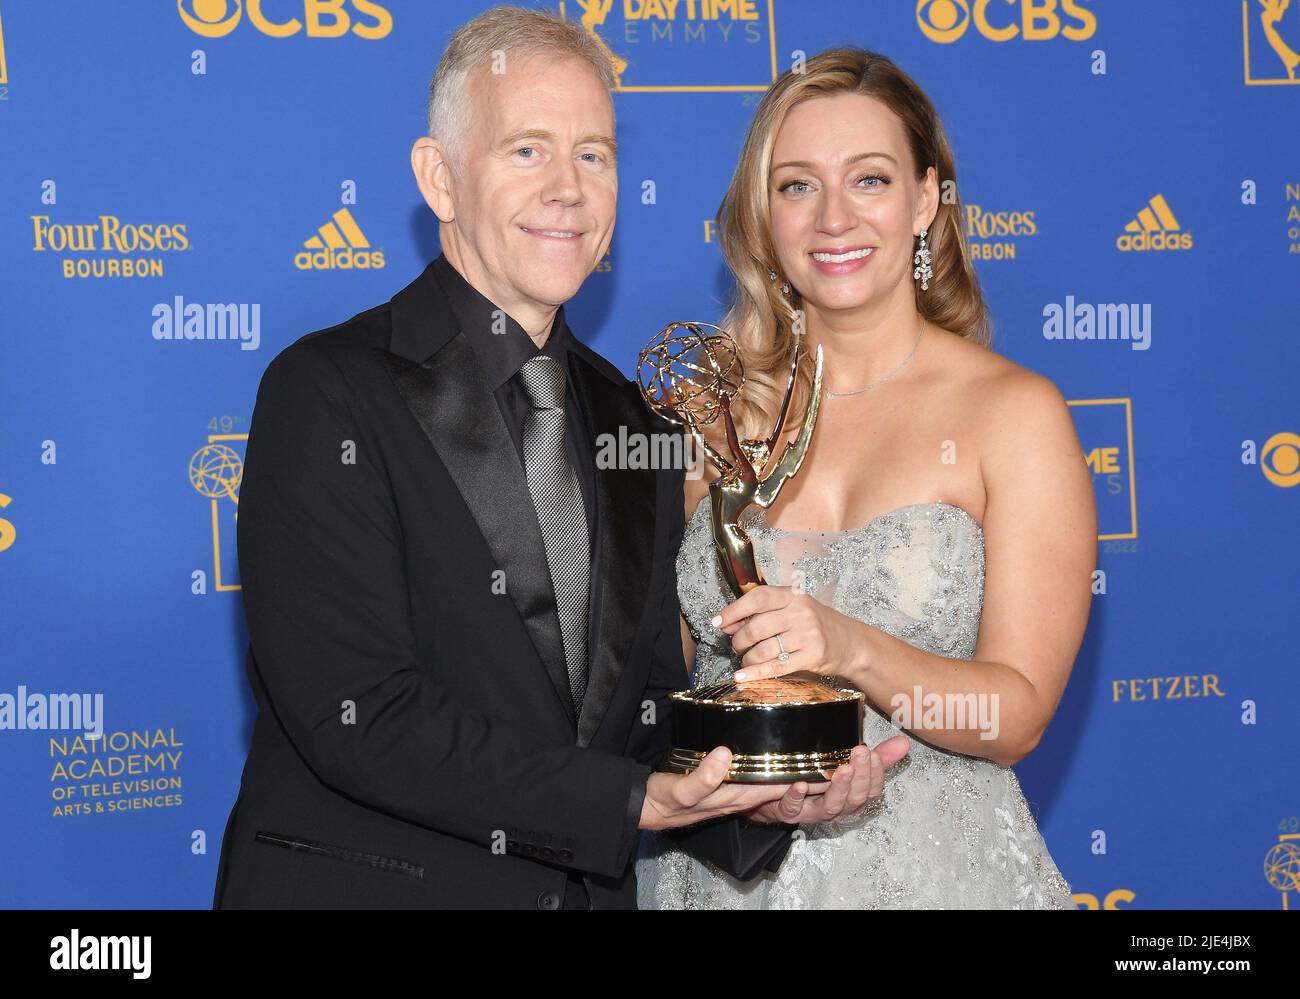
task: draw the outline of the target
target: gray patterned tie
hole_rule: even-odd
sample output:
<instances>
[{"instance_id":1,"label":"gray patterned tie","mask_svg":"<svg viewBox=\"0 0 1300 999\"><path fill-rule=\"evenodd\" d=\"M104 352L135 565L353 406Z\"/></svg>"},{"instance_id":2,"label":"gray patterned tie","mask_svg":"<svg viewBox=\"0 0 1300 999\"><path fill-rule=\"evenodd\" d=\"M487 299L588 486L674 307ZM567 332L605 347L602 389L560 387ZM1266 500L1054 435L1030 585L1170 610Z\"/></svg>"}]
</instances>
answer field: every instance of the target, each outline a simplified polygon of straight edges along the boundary
<instances>
[{"instance_id":1,"label":"gray patterned tie","mask_svg":"<svg viewBox=\"0 0 1300 999\"><path fill-rule=\"evenodd\" d=\"M590 566L588 525L580 483L566 451L565 376L560 364L552 356L539 354L526 361L519 372L532 408L526 418L522 438L527 481L545 544L556 601L575 716L579 715L588 680L586 634Z\"/></svg>"}]
</instances>

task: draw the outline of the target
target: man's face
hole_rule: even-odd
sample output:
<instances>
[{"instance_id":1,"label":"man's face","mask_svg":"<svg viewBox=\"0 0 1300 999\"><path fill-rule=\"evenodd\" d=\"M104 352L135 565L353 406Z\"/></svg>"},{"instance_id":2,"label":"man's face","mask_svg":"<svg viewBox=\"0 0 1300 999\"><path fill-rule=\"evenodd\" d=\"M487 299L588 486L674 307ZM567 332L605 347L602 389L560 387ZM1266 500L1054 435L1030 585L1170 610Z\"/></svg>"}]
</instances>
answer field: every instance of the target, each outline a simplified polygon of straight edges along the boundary
<instances>
[{"instance_id":1,"label":"man's face","mask_svg":"<svg viewBox=\"0 0 1300 999\"><path fill-rule=\"evenodd\" d=\"M459 150L459 173L450 180L455 223L443 227L443 247L471 284L520 321L552 311L573 296L610 247L616 212L617 185L613 109L609 94L594 71L583 61L540 55L517 64L511 61L505 74L482 72L468 84L473 104L470 127Z\"/></svg>"}]
</instances>

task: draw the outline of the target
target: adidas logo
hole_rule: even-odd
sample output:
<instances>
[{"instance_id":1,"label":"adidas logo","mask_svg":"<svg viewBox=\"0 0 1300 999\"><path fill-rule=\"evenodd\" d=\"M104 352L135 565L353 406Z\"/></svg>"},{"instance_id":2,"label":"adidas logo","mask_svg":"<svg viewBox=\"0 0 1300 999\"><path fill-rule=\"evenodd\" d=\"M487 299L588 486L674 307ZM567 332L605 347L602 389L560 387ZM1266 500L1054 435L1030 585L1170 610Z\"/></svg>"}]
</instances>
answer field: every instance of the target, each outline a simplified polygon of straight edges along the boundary
<instances>
[{"instance_id":1,"label":"adidas logo","mask_svg":"<svg viewBox=\"0 0 1300 999\"><path fill-rule=\"evenodd\" d=\"M295 254L294 261L296 267L301 270L354 269L376 269L384 267L385 263L382 250L373 250L348 208L344 207L333 214L331 220L317 230L317 234L307 239L302 246L306 248Z\"/></svg>"},{"instance_id":2,"label":"adidas logo","mask_svg":"<svg viewBox=\"0 0 1300 999\"><path fill-rule=\"evenodd\" d=\"M1117 248L1122 251L1168 250L1185 250L1193 248L1192 234L1182 230L1163 195L1157 194L1138 213L1136 217L1125 226L1125 230L1117 239Z\"/></svg>"}]
</instances>

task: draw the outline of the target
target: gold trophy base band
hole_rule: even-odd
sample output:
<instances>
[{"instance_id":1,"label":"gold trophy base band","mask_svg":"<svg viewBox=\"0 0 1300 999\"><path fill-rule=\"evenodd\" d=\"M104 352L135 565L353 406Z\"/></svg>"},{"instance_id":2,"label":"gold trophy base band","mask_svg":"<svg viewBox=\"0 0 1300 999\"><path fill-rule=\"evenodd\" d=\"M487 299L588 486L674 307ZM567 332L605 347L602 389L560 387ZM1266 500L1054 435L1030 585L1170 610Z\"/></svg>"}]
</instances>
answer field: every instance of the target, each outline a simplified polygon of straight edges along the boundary
<instances>
[{"instance_id":1,"label":"gold trophy base band","mask_svg":"<svg viewBox=\"0 0 1300 999\"><path fill-rule=\"evenodd\" d=\"M753 784L781 784L802 781L818 782L828 780L837 768L848 763L851 755L851 749L821 753L805 754L789 754L733 755L732 764L723 782ZM682 775L694 772L708 753L674 748L659 768L661 772Z\"/></svg>"}]
</instances>

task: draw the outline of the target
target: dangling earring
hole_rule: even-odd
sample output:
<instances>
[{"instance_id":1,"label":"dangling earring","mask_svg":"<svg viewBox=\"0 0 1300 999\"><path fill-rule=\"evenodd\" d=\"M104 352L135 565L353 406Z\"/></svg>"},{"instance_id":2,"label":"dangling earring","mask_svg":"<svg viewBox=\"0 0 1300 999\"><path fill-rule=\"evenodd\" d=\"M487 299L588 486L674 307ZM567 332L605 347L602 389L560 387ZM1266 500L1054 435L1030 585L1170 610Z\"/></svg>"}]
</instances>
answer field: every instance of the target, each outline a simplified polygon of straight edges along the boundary
<instances>
[{"instance_id":1,"label":"dangling earring","mask_svg":"<svg viewBox=\"0 0 1300 999\"><path fill-rule=\"evenodd\" d=\"M918 266L914 267L913 279L921 278L922 291L928 290L928 281L934 275L931 266L931 254L926 242L928 230L924 228L919 235L919 245L914 256L914 264Z\"/></svg>"},{"instance_id":2,"label":"dangling earring","mask_svg":"<svg viewBox=\"0 0 1300 999\"><path fill-rule=\"evenodd\" d=\"M788 296L791 289L788 282L783 282L780 287L781 293ZM778 277L777 272L769 269L769 279L774 282L776 281Z\"/></svg>"}]
</instances>

